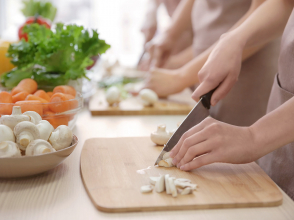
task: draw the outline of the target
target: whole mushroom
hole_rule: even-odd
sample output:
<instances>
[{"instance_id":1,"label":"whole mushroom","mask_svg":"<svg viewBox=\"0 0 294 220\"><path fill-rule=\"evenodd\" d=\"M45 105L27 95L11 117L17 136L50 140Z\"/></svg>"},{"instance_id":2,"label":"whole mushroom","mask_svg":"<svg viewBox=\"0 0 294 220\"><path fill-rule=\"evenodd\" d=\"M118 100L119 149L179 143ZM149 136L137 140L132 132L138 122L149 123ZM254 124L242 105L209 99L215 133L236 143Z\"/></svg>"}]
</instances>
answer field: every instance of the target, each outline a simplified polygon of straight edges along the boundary
<instances>
[{"instance_id":1,"label":"whole mushroom","mask_svg":"<svg viewBox=\"0 0 294 220\"><path fill-rule=\"evenodd\" d=\"M14 133L16 138L16 143L18 143L21 150L25 150L29 143L36 139L39 139L40 137L40 133L36 125L31 122L27 121L24 121L17 124L14 129Z\"/></svg>"},{"instance_id":2,"label":"whole mushroom","mask_svg":"<svg viewBox=\"0 0 294 220\"><path fill-rule=\"evenodd\" d=\"M10 141L15 142L15 137L13 132L10 127L6 126L7 125L0 124L0 143L4 141Z\"/></svg>"},{"instance_id":3,"label":"whole mushroom","mask_svg":"<svg viewBox=\"0 0 294 220\"><path fill-rule=\"evenodd\" d=\"M152 90L148 89L144 89L139 92L139 96L142 101L144 106L152 106L158 101L158 97L156 93Z\"/></svg>"},{"instance_id":4,"label":"whole mushroom","mask_svg":"<svg viewBox=\"0 0 294 220\"><path fill-rule=\"evenodd\" d=\"M27 146L25 153L25 155L30 156L39 155L47 153L54 152L56 151L51 145L50 143L44 140L40 139L37 139L33 141Z\"/></svg>"},{"instance_id":5,"label":"whole mushroom","mask_svg":"<svg viewBox=\"0 0 294 220\"><path fill-rule=\"evenodd\" d=\"M30 121L30 117L26 115L23 115L21 111L21 107L19 106L13 106L12 114L10 115L5 115L0 118L0 124L2 124L6 125L12 129L13 130L15 126L19 123L23 121Z\"/></svg>"},{"instance_id":6,"label":"whole mushroom","mask_svg":"<svg viewBox=\"0 0 294 220\"><path fill-rule=\"evenodd\" d=\"M108 89L107 90L105 95L106 99L106 101L110 104L108 105L112 105L116 103L119 103L120 99L120 90L115 86L113 86Z\"/></svg>"},{"instance_id":7,"label":"whole mushroom","mask_svg":"<svg viewBox=\"0 0 294 220\"><path fill-rule=\"evenodd\" d=\"M30 122L35 123L33 124L38 124L42 119L42 118L37 112L31 111L26 111L28 112L24 112L23 115L29 116L30 120Z\"/></svg>"},{"instance_id":8,"label":"whole mushroom","mask_svg":"<svg viewBox=\"0 0 294 220\"><path fill-rule=\"evenodd\" d=\"M52 132L49 138L49 142L55 150L60 150L70 146L72 141L73 136L72 132L70 128L64 125L60 125Z\"/></svg>"},{"instance_id":9,"label":"whole mushroom","mask_svg":"<svg viewBox=\"0 0 294 220\"><path fill-rule=\"evenodd\" d=\"M21 153L19 148L18 148L17 144L11 141L4 141L0 143L0 158L9 157L21 157Z\"/></svg>"},{"instance_id":10,"label":"whole mushroom","mask_svg":"<svg viewBox=\"0 0 294 220\"><path fill-rule=\"evenodd\" d=\"M171 134L170 133L166 131L166 126L164 125L160 125L157 127L157 131L151 133L151 139L154 143L158 145L162 145L166 144L171 136Z\"/></svg>"},{"instance_id":11,"label":"whole mushroom","mask_svg":"<svg viewBox=\"0 0 294 220\"><path fill-rule=\"evenodd\" d=\"M46 141L48 141L49 138L51 134L54 130L54 127L46 120L42 120L36 125L40 133L40 139L42 139Z\"/></svg>"}]
</instances>

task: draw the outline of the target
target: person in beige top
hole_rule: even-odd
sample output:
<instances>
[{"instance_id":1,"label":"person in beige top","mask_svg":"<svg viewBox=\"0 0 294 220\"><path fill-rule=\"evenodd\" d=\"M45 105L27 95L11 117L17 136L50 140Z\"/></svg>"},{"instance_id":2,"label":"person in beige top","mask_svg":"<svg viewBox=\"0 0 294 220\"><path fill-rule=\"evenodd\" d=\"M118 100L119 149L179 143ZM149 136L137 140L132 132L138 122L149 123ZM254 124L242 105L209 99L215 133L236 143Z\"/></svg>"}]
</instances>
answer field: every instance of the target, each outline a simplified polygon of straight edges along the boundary
<instances>
[{"instance_id":1,"label":"person in beige top","mask_svg":"<svg viewBox=\"0 0 294 220\"><path fill-rule=\"evenodd\" d=\"M178 6L182 9L181 13L175 14L172 25L164 34L159 42L150 47L151 60L151 65L157 67L161 67L169 58L170 51L174 41L178 38L180 33L186 29L193 28L194 35L193 46L193 53L187 61L192 60L179 69L173 70L157 69L151 70L148 78L145 87L154 90L159 96L164 97L181 91L185 88L193 86L198 83L197 73L202 67L221 35L237 27L245 21L247 17L255 11L265 1L261 0L198 0L185 0ZM279 40L266 44L246 51L243 61L240 74L236 85L229 94L216 105L210 111L212 117L221 121L235 125L242 126L247 126L252 124L266 113L266 106L274 76L277 70L277 65L276 61L279 54ZM252 54L253 50L257 53ZM258 74L261 72L265 74Z\"/></svg>"},{"instance_id":2,"label":"person in beige top","mask_svg":"<svg viewBox=\"0 0 294 220\"><path fill-rule=\"evenodd\" d=\"M215 105L230 93L240 73L241 60L245 50L258 46L270 41L280 35L284 30L280 55L278 62L278 70L272 88L268 104L266 115L248 127L238 127L218 121L210 117L203 120L200 124L196 125L185 133L171 152L173 163L182 170L188 170L195 169L208 164L216 162L235 163L246 163L258 160L259 164L264 170L293 200L294 198L294 120L293 114L294 110L294 34L294 0L268 0L239 27L222 37L212 52L204 66L199 72L200 86L193 92L193 98L199 101L199 97L217 87L211 98L211 104ZM266 74L262 72L258 74Z\"/></svg>"}]
</instances>

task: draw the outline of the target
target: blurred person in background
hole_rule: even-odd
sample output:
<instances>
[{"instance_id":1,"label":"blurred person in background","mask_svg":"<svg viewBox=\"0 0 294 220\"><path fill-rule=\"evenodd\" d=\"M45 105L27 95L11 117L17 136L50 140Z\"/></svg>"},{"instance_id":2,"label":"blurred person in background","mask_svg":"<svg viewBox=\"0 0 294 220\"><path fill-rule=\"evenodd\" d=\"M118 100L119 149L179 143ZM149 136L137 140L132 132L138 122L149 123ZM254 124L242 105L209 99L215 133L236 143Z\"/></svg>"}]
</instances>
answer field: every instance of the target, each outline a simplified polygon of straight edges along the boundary
<instances>
[{"instance_id":1,"label":"blurred person in background","mask_svg":"<svg viewBox=\"0 0 294 220\"><path fill-rule=\"evenodd\" d=\"M145 39L144 48L148 47L148 43L157 36L158 32L158 27L157 12L160 5L162 4L165 6L167 13L170 18L172 17L174 13L177 13L176 10L181 1L182 0L149 0L145 17L141 31L144 35ZM170 60L164 64L164 68L171 69L178 68L182 66L180 62L174 62L178 59L175 59L177 57L176 54L182 53L183 54L187 54L187 53L192 55L192 44L193 38L192 33L192 29L183 32L179 38L175 43L172 49L171 54L176 55L171 58L175 58ZM149 70L149 65L148 58L144 57L140 63L139 68L141 70ZM181 55L178 57L183 57Z\"/></svg>"},{"instance_id":2,"label":"blurred person in background","mask_svg":"<svg viewBox=\"0 0 294 220\"><path fill-rule=\"evenodd\" d=\"M244 22L264 1L264 0L191 0L183 0L177 9L178 13L173 15L171 26L160 37L160 38L149 47L150 59L150 67L154 67L147 78L145 87L154 90L161 97L165 97L171 94L177 93L188 87L196 86L199 81L197 74L203 66L212 50L222 34L234 29ZM229 94L210 109L210 115L215 119L238 126L247 126L252 124L266 113L267 102L274 76L277 71L277 65L276 61L279 55L279 50L280 40L278 39L265 45L261 45L245 50L241 70L238 81ZM169 59L174 44L179 38L181 33L192 27L194 33L193 46L193 50L194 58L184 66L174 70L170 70L159 68L164 67L164 63Z\"/></svg>"}]
</instances>

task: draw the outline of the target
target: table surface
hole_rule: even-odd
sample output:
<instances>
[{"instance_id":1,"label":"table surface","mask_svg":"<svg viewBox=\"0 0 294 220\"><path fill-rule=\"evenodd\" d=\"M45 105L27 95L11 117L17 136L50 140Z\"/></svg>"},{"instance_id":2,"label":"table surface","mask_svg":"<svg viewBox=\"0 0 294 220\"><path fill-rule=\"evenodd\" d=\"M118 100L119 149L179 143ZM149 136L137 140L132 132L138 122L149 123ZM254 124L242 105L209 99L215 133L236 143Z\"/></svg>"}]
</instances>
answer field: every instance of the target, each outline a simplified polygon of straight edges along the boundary
<instances>
[{"instance_id":1,"label":"table surface","mask_svg":"<svg viewBox=\"0 0 294 220\"><path fill-rule=\"evenodd\" d=\"M38 176L11 180L0 179L0 219L7 220L13 219L32 220L48 219L61 220L69 219L73 220L78 219L97 219L101 220L116 219L167 219L169 220L178 219L192 220L199 219L211 220L209 219L227 220L231 219L246 220L262 219L271 220L294 219L294 203L283 191L283 204L277 207L263 208L245 208L202 210L178 211L141 212L135 213L119 213L113 214L100 212L95 208L87 194L82 182L80 171L80 154L84 143L86 139L96 137L113 137L148 136L151 132L155 130L158 124L166 124L168 129L176 129L177 123L183 120L186 116L114 116L92 117L86 107L79 115L74 132L79 139L79 144L73 153L60 165L54 169Z\"/></svg>"}]
</instances>

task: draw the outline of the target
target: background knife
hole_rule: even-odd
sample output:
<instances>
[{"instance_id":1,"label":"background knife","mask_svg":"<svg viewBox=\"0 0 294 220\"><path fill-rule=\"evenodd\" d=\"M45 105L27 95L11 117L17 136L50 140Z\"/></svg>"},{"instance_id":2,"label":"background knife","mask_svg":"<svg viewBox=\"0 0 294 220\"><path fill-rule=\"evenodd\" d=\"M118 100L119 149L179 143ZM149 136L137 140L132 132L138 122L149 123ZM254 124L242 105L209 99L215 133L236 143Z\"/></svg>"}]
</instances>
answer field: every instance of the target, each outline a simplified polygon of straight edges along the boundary
<instances>
[{"instance_id":1,"label":"background knife","mask_svg":"<svg viewBox=\"0 0 294 220\"><path fill-rule=\"evenodd\" d=\"M208 116L209 116L209 110L211 105L210 103L211 97L215 89L202 96L200 100L190 112L185 119L181 124L176 131L171 137L165 146L157 159L155 163L156 166L162 158L165 153L171 151L173 148L178 142L183 134L188 130L194 126L198 124Z\"/></svg>"}]
</instances>

